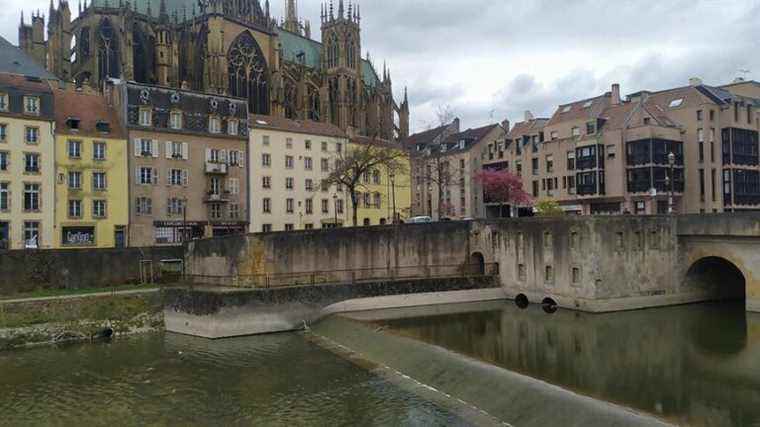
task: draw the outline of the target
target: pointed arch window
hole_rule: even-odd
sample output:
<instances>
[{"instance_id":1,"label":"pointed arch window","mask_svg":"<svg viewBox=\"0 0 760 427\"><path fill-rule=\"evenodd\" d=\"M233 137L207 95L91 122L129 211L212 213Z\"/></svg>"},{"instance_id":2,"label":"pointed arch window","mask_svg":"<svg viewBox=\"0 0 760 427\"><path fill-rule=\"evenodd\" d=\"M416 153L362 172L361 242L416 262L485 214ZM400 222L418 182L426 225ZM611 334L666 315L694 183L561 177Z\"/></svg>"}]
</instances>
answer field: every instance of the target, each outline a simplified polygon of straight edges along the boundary
<instances>
[{"instance_id":1,"label":"pointed arch window","mask_svg":"<svg viewBox=\"0 0 760 427\"><path fill-rule=\"evenodd\" d=\"M333 68L339 66L340 48L338 40L336 34L331 34L328 45L328 68Z\"/></svg>"},{"instance_id":2,"label":"pointed arch window","mask_svg":"<svg viewBox=\"0 0 760 427\"><path fill-rule=\"evenodd\" d=\"M117 35L109 19L105 18L101 23L98 30L98 70L99 82L111 77L116 78L120 76L119 47Z\"/></svg>"},{"instance_id":3,"label":"pointed arch window","mask_svg":"<svg viewBox=\"0 0 760 427\"><path fill-rule=\"evenodd\" d=\"M355 54L356 50L356 46L354 41L352 37L349 37L346 43L346 51L348 66L353 68L356 67L356 56Z\"/></svg>"},{"instance_id":4,"label":"pointed arch window","mask_svg":"<svg viewBox=\"0 0 760 427\"><path fill-rule=\"evenodd\" d=\"M268 77L267 66L261 48L249 32L241 33L231 46L228 52L229 76L229 91L231 95L248 99L249 105L249 113L269 115L268 88Z\"/></svg>"},{"instance_id":5,"label":"pointed arch window","mask_svg":"<svg viewBox=\"0 0 760 427\"><path fill-rule=\"evenodd\" d=\"M286 118L291 119L297 119L297 89L294 81L293 81L286 77L284 85L284 106Z\"/></svg>"},{"instance_id":6,"label":"pointed arch window","mask_svg":"<svg viewBox=\"0 0 760 427\"><path fill-rule=\"evenodd\" d=\"M338 78L331 78L329 81L329 93L330 115L330 121L339 127L338 101L339 91L339 82Z\"/></svg>"},{"instance_id":7,"label":"pointed arch window","mask_svg":"<svg viewBox=\"0 0 760 427\"><path fill-rule=\"evenodd\" d=\"M320 114L321 104L319 89L313 86L309 86L308 90L309 104L309 120L319 121L321 116Z\"/></svg>"}]
</instances>

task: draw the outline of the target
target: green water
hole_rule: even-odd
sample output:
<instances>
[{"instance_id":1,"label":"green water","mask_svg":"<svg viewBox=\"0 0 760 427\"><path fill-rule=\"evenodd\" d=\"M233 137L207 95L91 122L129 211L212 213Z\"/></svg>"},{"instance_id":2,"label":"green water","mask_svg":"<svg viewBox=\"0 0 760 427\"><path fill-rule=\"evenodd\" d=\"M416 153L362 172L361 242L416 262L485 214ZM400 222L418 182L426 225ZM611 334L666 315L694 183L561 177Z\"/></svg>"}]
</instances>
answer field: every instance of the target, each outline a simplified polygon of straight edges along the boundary
<instances>
[{"instance_id":1,"label":"green water","mask_svg":"<svg viewBox=\"0 0 760 427\"><path fill-rule=\"evenodd\" d=\"M0 425L120 426L125 425L176 426L194 425L319 426L437 426L464 425L463 421L448 411L419 397L413 390L405 391L368 370L357 366L313 344L298 333L213 341L168 334L155 334L121 339L109 343L47 347L0 353Z\"/></svg>"},{"instance_id":2,"label":"green water","mask_svg":"<svg viewBox=\"0 0 760 427\"><path fill-rule=\"evenodd\" d=\"M659 416L681 425L710 426L760 426L760 314L745 313L742 304L705 304L601 315L595 315L561 310L549 315L534 305L523 311L510 303L498 303L485 310L451 314L425 315L419 311L395 312L395 320L374 320L383 326L386 333L396 333L432 344L602 400L610 401Z\"/></svg>"}]
</instances>

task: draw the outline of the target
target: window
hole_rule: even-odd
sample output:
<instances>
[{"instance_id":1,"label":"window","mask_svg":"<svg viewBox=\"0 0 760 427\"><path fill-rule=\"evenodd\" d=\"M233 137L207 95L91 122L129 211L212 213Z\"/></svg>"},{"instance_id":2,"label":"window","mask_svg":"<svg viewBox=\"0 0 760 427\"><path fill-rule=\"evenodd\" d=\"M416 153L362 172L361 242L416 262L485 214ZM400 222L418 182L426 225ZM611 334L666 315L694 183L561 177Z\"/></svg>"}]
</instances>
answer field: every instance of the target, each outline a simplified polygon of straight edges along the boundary
<instances>
[{"instance_id":1,"label":"window","mask_svg":"<svg viewBox=\"0 0 760 427\"><path fill-rule=\"evenodd\" d=\"M209 207L209 217L214 220L218 220L222 218L222 206L219 204L211 204Z\"/></svg>"},{"instance_id":2,"label":"window","mask_svg":"<svg viewBox=\"0 0 760 427\"><path fill-rule=\"evenodd\" d=\"M558 131L551 131L550 134L550 140L555 140L559 138L559 134Z\"/></svg>"},{"instance_id":3,"label":"window","mask_svg":"<svg viewBox=\"0 0 760 427\"><path fill-rule=\"evenodd\" d=\"M0 211L8 211L10 208L10 184L6 182L2 182L4 183L0 183Z\"/></svg>"},{"instance_id":4,"label":"window","mask_svg":"<svg viewBox=\"0 0 760 427\"><path fill-rule=\"evenodd\" d=\"M217 117L210 117L209 120L209 132L215 134L217 134L221 132L221 122L219 118Z\"/></svg>"},{"instance_id":5,"label":"window","mask_svg":"<svg viewBox=\"0 0 760 427\"><path fill-rule=\"evenodd\" d=\"M570 171L575 170L575 151L573 150L567 152L567 169Z\"/></svg>"},{"instance_id":6,"label":"window","mask_svg":"<svg viewBox=\"0 0 760 427\"><path fill-rule=\"evenodd\" d=\"M9 100L8 95L4 93L0 93L0 111L7 112L9 109Z\"/></svg>"},{"instance_id":7,"label":"window","mask_svg":"<svg viewBox=\"0 0 760 427\"><path fill-rule=\"evenodd\" d=\"M343 214L344 212L344 201L340 199L339 198L336 202L336 212L339 214Z\"/></svg>"},{"instance_id":8,"label":"window","mask_svg":"<svg viewBox=\"0 0 760 427\"><path fill-rule=\"evenodd\" d=\"M705 186L705 174L703 169L699 169L699 179L700 195L700 199L703 203L705 200L705 193L706 195Z\"/></svg>"},{"instance_id":9,"label":"window","mask_svg":"<svg viewBox=\"0 0 760 427\"><path fill-rule=\"evenodd\" d=\"M578 127L572 127L571 131L571 135L572 137L576 137L580 136L580 128Z\"/></svg>"},{"instance_id":10,"label":"window","mask_svg":"<svg viewBox=\"0 0 760 427\"><path fill-rule=\"evenodd\" d=\"M237 178L229 178L226 183L228 192L233 195L238 195L240 191L239 179Z\"/></svg>"},{"instance_id":11,"label":"window","mask_svg":"<svg viewBox=\"0 0 760 427\"><path fill-rule=\"evenodd\" d=\"M265 146L269 146L270 144L270 136L266 135L263 135L262 138L262 145Z\"/></svg>"},{"instance_id":12,"label":"window","mask_svg":"<svg viewBox=\"0 0 760 427\"><path fill-rule=\"evenodd\" d=\"M39 97L31 96L24 96L24 111L26 114L39 115L40 109L40 101Z\"/></svg>"},{"instance_id":13,"label":"window","mask_svg":"<svg viewBox=\"0 0 760 427\"><path fill-rule=\"evenodd\" d=\"M66 123L69 129L74 130L79 130L80 126L80 119L71 117L66 121Z\"/></svg>"},{"instance_id":14,"label":"window","mask_svg":"<svg viewBox=\"0 0 760 427\"><path fill-rule=\"evenodd\" d=\"M289 190L293 190L294 188L294 178L292 177L286 177L285 184L286 189Z\"/></svg>"},{"instance_id":15,"label":"window","mask_svg":"<svg viewBox=\"0 0 760 427\"><path fill-rule=\"evenodd\" d=\"M93 190L98 191L105 191L107 188L107 177L105 172L93 172Z\"/></svg>"},{"instance_id":16,"label":"window","mask_svg":"<svg viewBox=\"0 0 760 427\"><path fill-rule=\"evenodd\" d=\"M697 115L697 119L698 121L702 121L703 119L703 110L697 110L696 115Z\"/></svg>"},{"instance_id":17,"label":"window","mask_svg":"<svg viewBox=\"0 0 760 427\"><path fill-rule=\"evenodd\" d=\"M305 190L308 192L312 192L313 190L313 180L311 179L306 179L305 182Z\"/></svg>"},{"instance_id":18,"label":"window","mask_svg":"<svg viewBox=\"0 0 760 427\"><path fill-rule=\"evenodd\" d=\"M699 163L703 163L704 161L704 142L700 140L698 143L698 159Z\"/></svg>"},{"instance_id":19,"label":"window","mask_svg":"<svg viewBox=\"0 0 760 427\"><path fill-rule=\"evenodd\" d=\"M538 197L539 195L539 183L537 180L533 180L535 181L532 181L532 191L533 197Z\"/></svg>"},{"instance_id":20,"label":"window","mask_svg":"<svg viewBox=\"0 0 760 427\"><path fill-rule=\"evenodd\" d=\"M239 205L235 203L231 204L229 204L228 209L228 214L229 218L235 220L239 219L240 214L239 211Z\"/></svg>"},{"instance_id":21,"label":"window","mask_svg":"<svg viewBox=\"0 0 760 427\"><path fill-rule=\"evenodd\" d=\"M586 134L588 135L592 135L596 133L596 126L594 122L588 122L586 125Z\"/></svg>"},{"instance_id":22,"label":"window","mask_svg":"<svg viewBox=\"0 0 760 427\"><path fill-rule=\"evenodd\" d=\"M321 210L323 214L328 214L329 212L329 200L327 199L322 199L321 202Z\"/></svg>"},{"instance_id":23,"label":"window","mask_svg":"<svg viewBox=\"0 0 760 427\"><path fill-rule=\"evenodd\" d=\"M80 190L81 188L81 183L82 173L78 171L70 171L68 174L68 188L74 190Z\"/></svg>"},{"instance_id":24,"label":"window","mask_svg":"<svg viewBox=\"0 0 760 427\"><path fill-rule=\"evenodd\" d=\"M378 209L380 209L382 206L382 198L380 194L381 193L375 193L373 197L374 201L374 207Z\"/></svg>"},{"instance_id":25,"label":"window","mask_svg":"<svg viewBox=\"0 0 760 427\"><path fill-rule=\"evenodd\" d=\"M152 199L145 197L138 197L136 200L136 215L152 215Z\"/></svg>"},{"instance_id":26,"label":"window","mask_svg":"<svg viewBox=\"0 0 760 427\"><path fill-rule=\"evenodd\" d=\"M6 142L7 140L7 125L5 124L0 124L0 143Z\"/></svg>"},{"instance_id":27,"label":"window","mask_svg":"<svg viewBox=\"0 0 760 427\"><path fill-rule=\"evenodd\" d=\"M262 203L263 213L267 214L271 213L271 199L269 198L264 198L263 200L262 198Z\"/></svg>"},{"instance_id":28,"label":"window","mask_svg":"<svg viewBox=\"0 0 760 427\"><path fill-rule=\"evenodd\" d=\"M312 170L313 168L313 162L311 157L305 157L304 160L304 166L305 170Z\"/></svg>"},{"instance_id":29,"label":"window","mask_svg":"<svg viewBox=\"0 0 760 427\"><path fill-rule=\"evenodd\" d=\"M307 150L311 150L311 141L309 140L305 140L305 149Z\"/></svg>"},{"instance_id":30,"label":"window","mask_svg":"<svg viewBox=\"0 0 760 427\"><path fill-rule=\"evenodd\" d=\"M375 170L372 173L372 180L373 184L377 185L381 184L381 176L379 171Z\"/></svg>"},{"instance_id":31,"label":"window","mask_svg":"<svg viewBox=\"0 0 760 427\"><path fill-rule=\"evenodd\" d=\"M142 167L138 169L138 175L139 179L138 182L142 185L149 185L157 183L158 178L157 175L157 171L152 168L148 167Z\"/></svg>"},{"instance_id":32,"label":"window","mask_svg":"<svg viewBox=\"0 0 760 427\"><path fill-rule=\"evenodd\" d=\"M169 171L168 180L168 184L174 186L182 186L183 184L183 170L179 169L170 169Z\"/></svg>"},{"instance_id":33,"label":"window","mask_svg":"<svg viewBox=\"0 0 760 427\"><path fill-rule=\"evenodd\" d=\"M608 145L606 149L607 153L607 157L610 159L615 159L616 157L616 146L614 145Z\"/></svg>"},{"instance_id":34,"label":"window","mask_svg":"<svg viewBox=\"0 0 760 427\"><path fill-rule=\"evenodd\" d=\"M285 167L288 169L293 169L294 167L294 160L293 156L288 156L290 155L286 156L285 157Z\"/></svg>"},{"instance_id":35,"label":"window","mask_svg":"<svg viewBox=\"0 0 760 427\"><path fill-rule=\"evenodd\" d=\"M110 133L110 125L108 122L102 121L98 121L96 124L96 128L98 132L105 133Z\"/></svg>"},{"instance_id":36,"label":"window","mask_svg":"<svg viewBox=\"0 0 760 427\"><path fill-rule=\"evenodd\" d=\"M40 184L24 184L24 211L29 212L35 212L40 210Z\"/></svg>"},{"instance_id":37,"label":"window","mask_svg":"<svg viewBox=\"0 0 760 427\"><path fill-rule=\"evenodd\" d=\"M676 108L680 107L683 103L683 98L679 98L677 99L673 99L669 104L669 108Z\"/></svg>"},{"instance_id":38,"label":"window","mask_svg":"<svg viewBox=\"0 0 760 427\"><path fill-rule=\"evenodd\" d=\"M9 153L7 152L2 151L1 153L0 151L0 171L7 171L9 167Z\"/></svg>"},{"instance_id":39,"label":"window","mask_svg":"<svg viewBox=\"0 0 760 427\"><path fill-rule=\"evenodd\" d=\"M26 247L32 247L37 248L40 244L40 223L36 221L25 221L24 223L23 236Z\"/></svg>"},{"instance_id":40,"label":"window","mask_svg":"<svg viewBox=\"0 0 760 427\"><path fill-rule=\"evenodd\" d=\"M313 214L313 200L311 199L306 199L305 202L305 214L309 215Z\"/></svg>"},{"instance_id":41,"label":"window","mask_svg":"<svg viewBox=\"0 0 760 427\"><path fill-rule=\"evenodd\" d=\"M328 143L323 141L321 144L321 151L323 152L327 152L328 150Z\"/></svg>"},{"instance_id":42,"label":"window","mask_svg":"<svg viewBox=\"0 0 760 427\"><path fill-rule=\"evenodd\" d=\"M709 115L709 119L710 121L714 121L715 119L715 112L714 110L710 110Z\"/></svg>"},{"instance_id":43,"label":"window","mask_svg":"<svg viewBox=\"0 0 760 427\"><path fill-rule=\"evenodd\" d=\"M532 174L534 175L538 175L539 173L539 159L537 158L533 158L532 161Z\"/></svg>"},{"instance_id":44,"label":"window","mask_svg":"<svg viewBox=\"0 0 760 427\"><path fill-rule=\"evenodd\" d=\"M68 143L68 154L69 158L77 159L81 158L81 141L69 140Z\"/></svg>"},{"instance_id":45,"label":"window","mask_svg":"<svg viewBox=\"0 0 760 427\"><path fill-rule=\"evenodd\" d=\"M39 140L39 128L35 127L26 127L25 130L25 142L28 144L37 144Z\"/></svg>"},{"instance_id":46,"label":"window","mask_svg":"<svg viewBox=\"0 0 760 427\"><path fill-rule=\"evenodd\" d=\"M234 136L238 135L239 131L239 122L236 120L229 120L228 122L228 126L227 131L228 129L228 134Z\"/></svg>"},{"instance_id":47,"label":"window","mask_svg":"<svg viewBox=\"0 0 760 427\"><path fill-rule=\"evenodd\" d=\"M76 219L82 217L82 200L68 200L68 217Z\"/></svg>"},{"instance_id":48,"label":"window","mask_svg":"<svg viewBox=\"0 0 760 427\"><path fill-rule=\"evenodd\" d=\"M167 200L167 213L169 216L176 215L182 215L184 207L184 200L177 198L171 198Z\"/></svg>"},{"instance_id":49,"label":"window","mask_svg":"<svg viewBox=\"0 0 760 427\"><path fill-rule=\"evenodd\" d=\"M321 171L324 172L328 172L329 170L329 159L327 159L323 158L322 160L321 158Z\"/></svg>"},{"instance_id":50,"label":"window","mask_svg":"<svg viewBox=\"0 0 760 427\"><path fill-rule=\"evenodd\" d=\"M312 223L308 223L304 224L304 229L307 230L313 230L314 228L314 224Z\"/></svg>"},{"instance_id":51,"label":"window","mask_svg":"<svg viewBox=\"0 0 760 427\"><path fill-rule=\"evenodd\" d=\"M151 109L147 108L141 108L139 111L139 125L142 126L149 127L147 126L152 126L152 113Z\"/></svg>"},{"instance_id":52,"label":"window","mask_svg":"<svg viewBox=\"0 0 760 427\"><path fill-rule=\"evenodd\" d=\"M342 151L342 144L340 143L336 143L336 151L337 153L341 153Z\"/></svg>"},{"instance_id":53,"label":"window","mask_svg":"<svg viewBox=\"0 0 760 427\"><path fill-rule=\"evenodd\" d=\"M292 149L293 147L293 139L291 138L286 138L286 149Z\"/></svg>"},{"instance_id":54,"label":"window","mask_svg":"<svg viewBox=\"0 0 760 427\"><path fill-rule=\"evenodd\" d=\"M40 155L36 153L25 153L25 173L30 174L34 174L39 173L40 169Z\"/></svg>"},{"instance_id":55,"label":"window","mask_svg":"<svg viewBox=\"0 0 760 427\"><path fill-rule=\"evenodd\" d=\"M262 166L265 167L271 167L271 155L266 153L265 153L263 154L262 155Z\"/></svg>"},{"instance_id":56,"label":"window","mask_svg":"<svg viewBox=\"0 0 760 427\"><path fill-rule=\"evenodd\" d=\"M262 224L262 232L265 233L270 233L273 231L273 227L272 224Z\"/></svg>"},{"instance_id":57,"label":"window","mask_svg":"<svg viewBox=\"0 0 760 427\"><path fill-rule=\"evenodd\" d=\"M174 111L170 113L170 117L169 124L170 128L175 130L182 129L183 123L183 117L182 112L178 111Z\"/></svg>"},{"instance_id":58,"label":"window","mask_svg":"<svg viewBox=\"0 0 760 427\"><path fill-rule=\"evenodd\" d=\"M294 231L294 224L290 223L286 223L288 224L284 224L284 231Z\"/></svg>"},{"instance_id":59,"label":"window","mask_svg":"<svg viewBox=\"0 0 760 427\"><path fill-rule=\"evenodd\" d=\"M267 176L263 176L262 179L262 188L265 189L271 189L271 177Z\"/></svg>"},{"instance_id":60,"label":"window","mask_svg":"<svg viewBox=\"0 0 760 427\"><path fill-rule=\"evenodd\" d=\"M235 150L230 150L228 153L228 164L232 166L238 166L240 163L241 153Z\"/></svg>"},{"instance_id":61,"label":"window","mask_svg":"<svg viewBox=\"0 0 760 427\"><path fill-rule=\"evenodd\" d=\"M107 160L106 159L106 143L104 142L94 142L93 145L93 159L99 161Z\"/></svg>"},{"instance_id":62,"label":"window","mask_svg":"<svg viewBox=\"0 0 760 427\"><path fill-rule=\"evenodd\" d=\"M153 157L153 141L150 139L140 139L139 144L139 150L140 156L145 157Z\"/></svg>"},{"instance_id":63,"label":"window","mask_svg":"<svg viewBox=\"0 0 760 427\"><path fill-rule=\"evenodd\" d=\"M701 128L697 130L697 138L700 143L704 142L704 132Z\"/></svg>"},{"instance_id":64,"label":"window","mask_svg":"<svg viewBox=\"0 0 760 427\"><path fill-rule=\"evenodd\" d=\"M547 155L546 158L546 169L547 173L553 173L554 171L553 155Z\"/></svg>"},{"instance_id":65,"label":"window","mask_svg":"<svg viewBox=\"0 0 760 427\"><path fill-rule=\"evenodd\" d=\"M290 214L294 213L294 199L290 198L289 198L287 199L286 200L286 213Z\"/></svg>"},{"instance_id":66,"label":"window","mask_svg":"<svg viewBox=\"0 0 760 427\"><path fill-rule=\"evenodd\" d=\"M210 187L209 194L212 195L220 195L221 191L221 182L220 178L216 177L212 177L210 183Z\"/></svg>"},{"instance_id":67,"label":"window","mask_svg":"<svg viewBox=\"0 0 760 427\"><path fill-rule=\"evenodd\" d=\"M364 206L368 208L372 206L372 195L369 193L365 193L364 195L363 193L364 202Z\"/></svg>"}]
</instances>

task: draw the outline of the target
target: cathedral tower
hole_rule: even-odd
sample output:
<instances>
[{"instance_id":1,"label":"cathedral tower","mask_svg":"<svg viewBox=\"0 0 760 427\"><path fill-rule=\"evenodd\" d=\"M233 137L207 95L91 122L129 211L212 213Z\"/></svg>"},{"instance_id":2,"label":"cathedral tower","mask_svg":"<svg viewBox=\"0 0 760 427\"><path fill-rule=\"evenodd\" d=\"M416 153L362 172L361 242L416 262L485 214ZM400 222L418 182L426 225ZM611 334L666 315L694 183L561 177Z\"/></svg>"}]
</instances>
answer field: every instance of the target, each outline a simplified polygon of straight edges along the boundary
<instances>
[{"instance_id":1,"label":"cathedral tower","mask_svg":"<svg viewBox=\"0 0 760 427\"><path fill-rule=\"evenodd\" d=\"M46 63L47 69L57 76L67 80L71 77L71 56L72 34L71 13L67 0L59 0L58 9L54 9L53 0L50 1L48 22L47 27L48 40L47 45L47 59Z\"/></svg>"},{"instance_id":2,"label":"cathedral tower","mask_svg":"<svg viewBox=\"0 0 760 427\"><path fill-rule=\"evenodd\" d=\"M37 63L43 66L47 66L47 47L44 36L44 17L41 16L38 10L36 14L32 13L31 25L27 25L24 21L23 11L21 14L21 22L19 28L19 45L22 50L38 62Z\"/></svg>"}]
</instances>

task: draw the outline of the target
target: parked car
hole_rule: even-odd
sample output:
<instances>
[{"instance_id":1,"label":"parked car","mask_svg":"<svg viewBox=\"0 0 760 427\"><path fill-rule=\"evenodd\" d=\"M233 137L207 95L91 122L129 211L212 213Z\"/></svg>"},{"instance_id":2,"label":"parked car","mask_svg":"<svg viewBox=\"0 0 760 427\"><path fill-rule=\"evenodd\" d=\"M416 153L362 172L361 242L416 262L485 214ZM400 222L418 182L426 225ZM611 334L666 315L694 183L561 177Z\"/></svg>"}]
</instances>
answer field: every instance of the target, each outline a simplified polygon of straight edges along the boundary
<instances>
[{"instance_id":1,"label":"parked car","mask_svg":"<svg viewBox=\"0 0 760 427\"><path fill-rule=\"evenodd\" d=\"M419 217L414 217L409 219L406 223L413 224L425 223L429 223L433 222L432 218L428 216L417 216Z\"/></svg>"}]
</instances>

